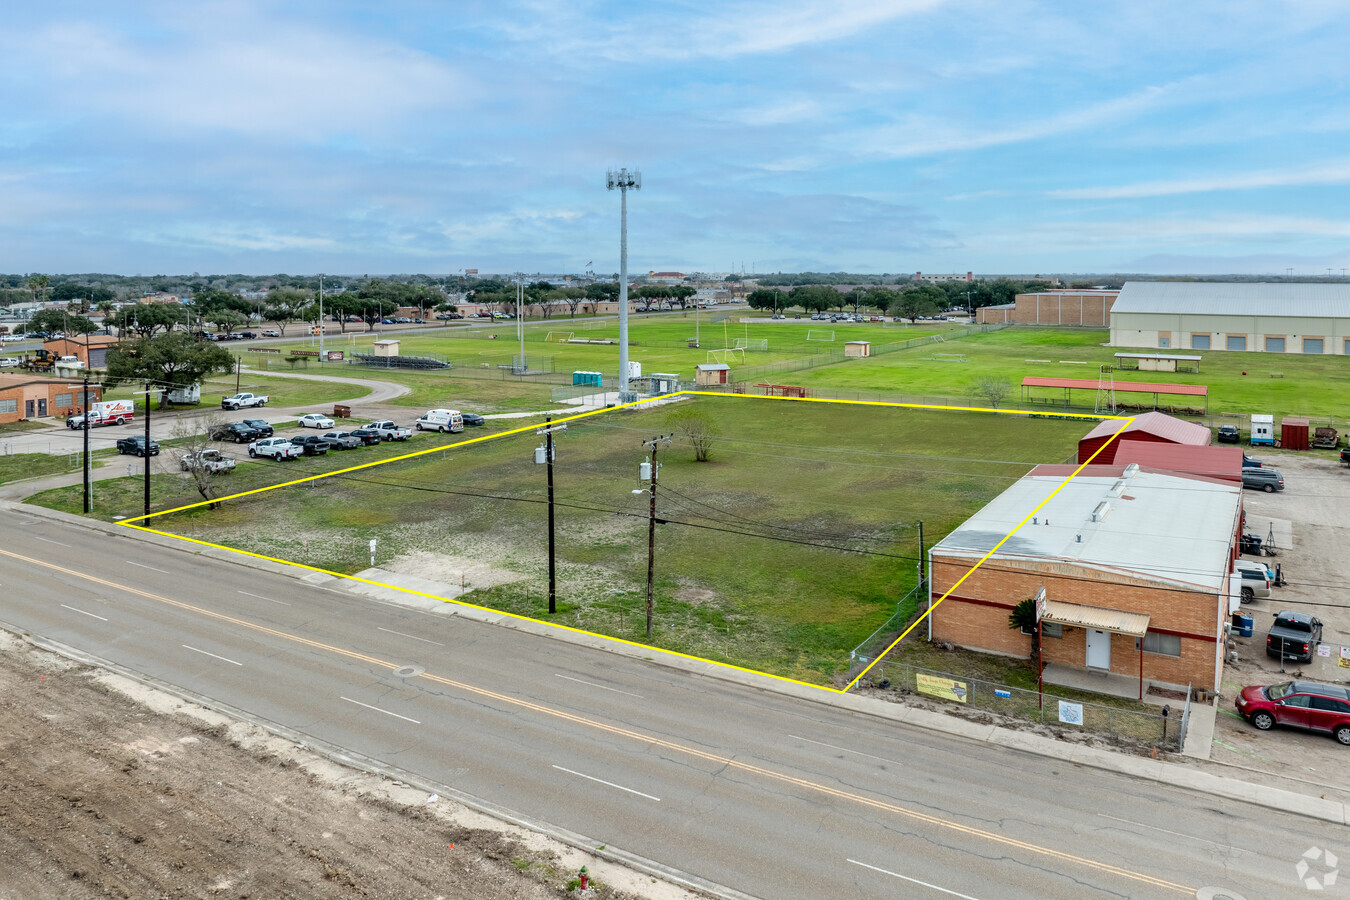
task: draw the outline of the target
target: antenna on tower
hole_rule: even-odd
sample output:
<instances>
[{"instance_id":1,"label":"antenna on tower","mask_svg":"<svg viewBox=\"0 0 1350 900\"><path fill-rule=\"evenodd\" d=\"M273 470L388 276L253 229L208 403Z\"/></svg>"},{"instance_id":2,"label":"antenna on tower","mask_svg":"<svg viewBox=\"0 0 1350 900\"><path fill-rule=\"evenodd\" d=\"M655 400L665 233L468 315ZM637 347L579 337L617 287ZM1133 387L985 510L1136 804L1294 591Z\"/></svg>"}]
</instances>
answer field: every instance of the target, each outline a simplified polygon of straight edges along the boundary
<instances>
[{"instance_id":1,"label":"antenna on tower","mask_svg":"<svg viewBox=\"0 0 1350 900\"><path fill-rule=\"evenodd\" d=\"M1114 389L1114 367L1110 365L1100 365L1099 378L1095 408L1095 412L1102 413L1115 414L1117 410Z\"/></svg>"}]
</instances>

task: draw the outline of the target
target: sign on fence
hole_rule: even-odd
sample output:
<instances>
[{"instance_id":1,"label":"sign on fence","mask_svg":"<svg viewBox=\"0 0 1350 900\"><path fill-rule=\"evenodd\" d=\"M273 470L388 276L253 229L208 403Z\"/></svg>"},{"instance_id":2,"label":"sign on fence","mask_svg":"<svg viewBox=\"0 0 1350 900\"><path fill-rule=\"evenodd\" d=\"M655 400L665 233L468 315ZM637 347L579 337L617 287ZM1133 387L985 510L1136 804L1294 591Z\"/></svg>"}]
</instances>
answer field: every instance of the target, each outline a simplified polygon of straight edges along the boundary
<instances>
[{"instance_id":1,"label":"sign on fence","mask_svg":"<svg viewBox=\"0 0 1350 900\"><path fill-rule=\"evenodd\" d=\"M1058 701L1059 711L1059 719L1062 723L1080 726L1084 724L1083 704L1073 703L1061 700Z\"/></svg>"},{"instance_id":2,"label":"sign on fence","mask_svg":"<svg viewBox=\"0 0 1350 900\"><path fill-rule=\"evenodd\" d=\"M344 351L338 350L329 350L327 353L327 361L344 361Z\"/></svg>"},{"instance_id":3,"label":"sign on fence","mask_svg":"<svg viewBox=\"0 0 1350 900\"><path fill-rule=\"evenodd\" d=\"M1350 668L1350 647L1342 646L1340 649L1340 656L1338 661L1338 665L1346 668Z\"/></svg>"},{"instance_id":4,"label":"sign on fence","mask_svg":"<svg viewBox=\"0 0 1350 900\"><path fill-rule=\"evenodd\" d=\"M294 350L290 351L290 355L297 357L319 357L319 351Z\"/></svg>"},{"instance_id":5,"label":"sign on fence","mask_svg":"<svg viewBox=\"0 0 1350 900\"><path fill-rule=\"evenodd\" d=\"M963 703L967 702L969 693L965 682L951 679L916 673L916 687L919 692L940 698Z\"/></svg>"},{"instance_id":6,"label":"sign on fence","mask_svg":"<svg viewBox=\"0 0 1350 900\"><path fill-rule=\"evenodd\" d=\"M275 348L250 347L246 349L250 352L267 353L280 353L282 350Z\"/></svg>"},{"instance_id":7,"label":"sign on fence","mask_svg":"<svg viewBox=\"0 0 1350 900\"><path fill-rule=\"evenodd\" d=\"M1010 690L995 688L994 693L997 698L1004 699L1011 699L1012 695Z\"/></svg>"}]
</instances>

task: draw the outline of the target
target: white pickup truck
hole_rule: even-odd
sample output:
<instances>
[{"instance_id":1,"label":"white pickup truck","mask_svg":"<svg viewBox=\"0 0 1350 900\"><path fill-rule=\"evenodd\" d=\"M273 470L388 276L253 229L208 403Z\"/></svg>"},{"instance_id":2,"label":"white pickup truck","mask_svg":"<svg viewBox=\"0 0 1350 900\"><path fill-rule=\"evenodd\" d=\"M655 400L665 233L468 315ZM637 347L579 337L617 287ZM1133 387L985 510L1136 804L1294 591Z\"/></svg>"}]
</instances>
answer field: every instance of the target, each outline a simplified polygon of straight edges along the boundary
<instances>
[{"instance_id":1,"label":"white pickup truck","mask_svg":"<svg viewBox=\"0 0 1350 900\"><path fill-rule=\"evenodd\" d=\"M242 392L229 397L222 398L221 408L227 410L235 410L253 407L264 407L271 397L267 395L257 395L247 392Z\"/></svg>"},{"instance_id":2,"label":"white pickup truck","mask_svg":"<svg viewBox=\"0 0 1350 900\"><path fill-rule=\"evenodd\" d=\"M398 426L391 420L383 420L367 424L361 427L368 431L373 431L379 434L384 441L396 440L401 441L407 441L412 435L412 429Z\"/></svg>"},{"instance_id":3,"label":"white pickup truck","mask_svg":"<svg viewBox=\"0 0 1350 900\"><path fill-rule=\"evenodd\" d=\"M302 453L302 448L283 437L271 437L249 443L248 452L250 457L256 458L260 456L273 458L279 461L298 458Z\"/></svg>"},{"instance_id":4,"label":"white pickup truck","mask_svg":"<svg viewBox=\"0 0 1350 900\"><path fill-rule=\"evenodd\" d=\"M211 474L220 474L233 470L236 466L235 460L222 454L218 451L213 449L205 449L191 452L182 456L180 462L182 471L189 471L193 469L201 469Z\"/></svg>"}]
</instances>

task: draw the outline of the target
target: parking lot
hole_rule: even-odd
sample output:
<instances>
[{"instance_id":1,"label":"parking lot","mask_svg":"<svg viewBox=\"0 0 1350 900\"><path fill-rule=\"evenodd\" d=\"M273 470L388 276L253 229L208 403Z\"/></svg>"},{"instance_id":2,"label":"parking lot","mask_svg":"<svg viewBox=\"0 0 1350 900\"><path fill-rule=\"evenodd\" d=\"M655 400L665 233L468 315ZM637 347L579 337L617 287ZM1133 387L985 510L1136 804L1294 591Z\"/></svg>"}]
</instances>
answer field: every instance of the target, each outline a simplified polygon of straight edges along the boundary
<instances>
[{"instance_id":1,"label":"parking lot","mask_svg":"<svg viewBox=\"0 0 1350 900\"><path fill-rule=\"evenodd\" d=\"M1350 645L1350 556L1345 549L1350 541L1350 468L1340 463L1336 451L1273 452L1256 449L1248 452L1281 470L1287 490L1276 493L1244 491L1247 531L1265 538L1274 532L1277 555L1259 558L1273 570L1278 562L1288 586L1273 588L1270 599L1257 599L1242 608L1255 619L1252 638L1234 637L1230 646L1238 650L1239 662L1226 665L1212 759L1340 790L1338 795L1350 796L1350 787L1342 775L1350 750L1326 735L1281 728L1261 733L1235 715L1233 703L1238 691L1245 685L1277 683L1298 678L1330 684L1350 684L1350 669L1339 665L1340 648ZM1319 617L1324 624L1323 642L1328 656L1315 656L1311 664L1285 663L1283 673L1279 660L1265 654L1265 637L1275 612L1286 608Z\"/></svg>"}]
</instances>

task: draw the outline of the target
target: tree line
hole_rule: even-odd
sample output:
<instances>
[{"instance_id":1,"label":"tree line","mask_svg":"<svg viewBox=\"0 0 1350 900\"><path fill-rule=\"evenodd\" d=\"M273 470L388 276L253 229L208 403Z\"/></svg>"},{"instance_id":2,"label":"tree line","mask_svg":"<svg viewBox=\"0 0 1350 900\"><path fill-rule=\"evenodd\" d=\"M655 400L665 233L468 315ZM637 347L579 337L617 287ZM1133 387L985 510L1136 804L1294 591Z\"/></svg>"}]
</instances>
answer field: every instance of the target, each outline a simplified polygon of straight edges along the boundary
<instances>
[{"instance_id":1,"label":"tree line","mask_svg":"<svg viewBox=\"0 0 1350 900\"><path fill-rule=\"evenodd\" d=\"M1015 294L1050 290L1048 282L1000 280L991 281L901 285L897 288L860 286L844 291L827 284L804 284L785 290L763 287L749 293L746 299L751 308L785 310L797 308L809 312L852 309L858 312L874 312L912 319L931 316L948 309L973 309L1014 302Z\"/></svg>"}]
</instances>

